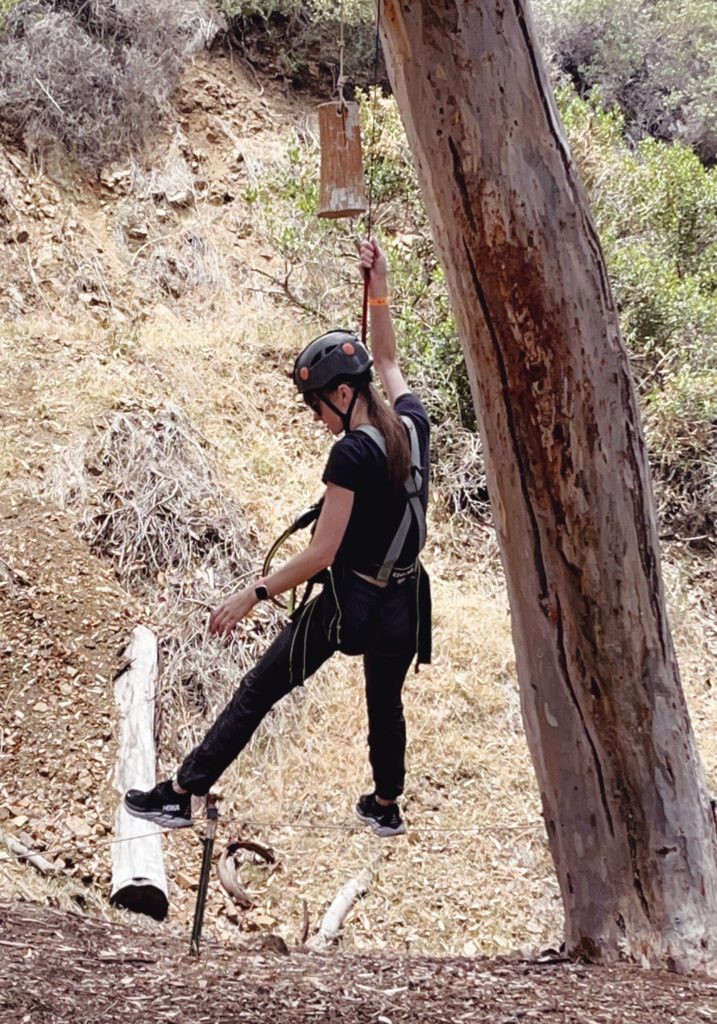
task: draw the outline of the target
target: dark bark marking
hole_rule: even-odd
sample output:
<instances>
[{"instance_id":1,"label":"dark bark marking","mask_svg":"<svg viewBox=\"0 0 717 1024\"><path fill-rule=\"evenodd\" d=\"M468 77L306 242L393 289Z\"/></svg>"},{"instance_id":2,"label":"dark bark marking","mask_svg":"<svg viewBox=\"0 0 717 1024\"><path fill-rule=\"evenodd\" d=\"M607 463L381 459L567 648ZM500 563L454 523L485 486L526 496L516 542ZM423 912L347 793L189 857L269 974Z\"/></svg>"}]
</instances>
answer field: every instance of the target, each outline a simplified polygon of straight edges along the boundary
<instances>
[{"instance_id":1,"label":"dark bark marking","mask_svg":"<svg viewBox=\"0 0 717 1024\"><path fill-rule=\"evenodd\" d=\"M620 795L620 802L625 828L625 833L628 845L633 884L643 911L647 920L651 921L650 907L643 885L638 854L639 836L649 834L648 824L643 820L641 827L638 826L632 809L633 805L624 781L619 774L616 778L616 787Z\"/></svg>"},{"instance_id":2,"label":"dark bark marking","mask_svg":"<svg viewBox=\"0 0 717 1024\"><path fill-rule=\"evenodd\" d=\"M492 344L500 378L506 421L514 450L525 507L530 521L534 562L540 586L539 601L545 606L549 604L547 574L542 553L539 527L527 485L527 473L518 438L518 433L509 399L510 391L507 369L497 334L469 247L464 241L464 249L475 293L481 308ZM603 808L610 834L614 837L614 829L607 796L604 776L600 759L570 677L564 637L560 599L555 595L555 614L548 617L557 624L558 658L564 682L576 711L591 750Z\"/></svg>"},{"instance_id":3,"label":"dark bark marking","mask_svg":"<svg viewBox=\"0 0 717 1024\"><path fill-rule=\"evenodd\" d=\"M591 750L603 808L611 837L615 835L613 823L608 800L602 764L595 744L587 726L586 720L579 702L570 677L565 647L561 603L556 593L555 598L557 612L556 623L559 661L567 689L578 714L583 731Z\"/></svg>"},{"instance_id":4,"label":"dark bark marking","mask_svg":"<svg viewBox=\"0 0 717 1024\"><path fill-rule=\"evenodd\" d=\"M653 611L656 623L662 657L665 663L671 664L672 659L668 657L665 638L667 627L664 616L664 608L660 598L659 573L655 549L649 538L649 530L645 523L648 504L643 481L642 468L634 450L635 440L639 433L633 426L633 418L636 413L633 390L627 368L622 365L620 384L623 408L630 411L630 416L626 422L629 438L626 454L633 476L635 486L631 496L638 549L643 572L648 582L648 599Z\"/></svg>"},{"instance_id":5,"label":"dark bark marking","mask_svg":"<svg viewBox=\"0 0 717 1024\"><path fill-rule=\"evenodd\" d=\"M506 421L511 438L517 464L521 490L530 521L533 540L534 563L540 586L539 600L543 601L548 599L547 575L540 550L539 527L527 487L527 474L522 455L510 400L510 388L507 371L503 355L485 295L483 291L469 247L464 240L464 248L475 293L483 315L493 347L501 383L501 388Z\"/></svg>"},{"instance_id":6,"label":"dark bark marking","mask_svg":"<svg viewBox=\"0 0 717 1024\"><path fill-rule=\"evenodd\" d=\"M525 20L523 0L514 0L514 8L519 27L524 39L527 54L537 91L540 97L549 131L553 138L565 169L568 182L573 198L578 206L578 198L575 194L574 184L570 172L570 158L566 152L562 139L555 130L553 117L540 72L540 63L541 59L534 49L532 37Z\"/></svg>"},{"instance_id":7,"label":"dark bark marking","mask_svg":"<svg viewBox=\"0 0 717 1024\"><path fill-rule=\"evenodd\" d=\"M463 171L461 159L455 142L452 136L449 136L448 143L453 163L453 174L460 193L464 212L473 231L477 230L470 193L467 184Z\"/></svg>"}]
</instances>

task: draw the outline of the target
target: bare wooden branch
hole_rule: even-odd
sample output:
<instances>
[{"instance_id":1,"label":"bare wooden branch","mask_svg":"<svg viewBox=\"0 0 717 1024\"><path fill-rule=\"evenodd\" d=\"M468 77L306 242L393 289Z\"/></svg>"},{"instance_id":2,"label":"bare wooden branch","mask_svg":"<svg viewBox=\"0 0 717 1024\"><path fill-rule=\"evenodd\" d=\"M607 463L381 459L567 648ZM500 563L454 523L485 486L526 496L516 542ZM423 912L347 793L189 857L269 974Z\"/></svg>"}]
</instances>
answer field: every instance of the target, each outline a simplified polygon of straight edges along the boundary
<instances>
[{"instance_id":1,"label":"bare wooden branch","mask_svg":"<svg viewBox=\"0 0 717 1024\"><path fill-rule=\"evenodd\" d=\"M253 272L261 276L266 278L280 289L280 294L282 294L295 306L305 312L309 313L313 316L317 316L317 310L312 306L301 300L291 288L289 284L289 280L294 268L290 267L283 279L273 274L256 267L252 267Z\"/></svg>"},{"instance_id":2,"label":"bare wooden branch","mask_svg":"<svg viewBox=\"0 0 717 1024\"><path fill-rule=\"evenodd\" d=\"M5 844L11 852L20 859L29 863L44 875L53 875L57 874L57 868L39 853L33 850L31 846L21 841L17 837L7 834L4 837Z\"/></svg>"},{"instance_id":3,"label":"bare wooden branch","mask_svg":"<svg viewBox=\"0 0 717 1024\"><path fill-rule=\"evenodd\" d=\"M302 929L297 946L301 947L305 946L309 933L310 925L310 918L306 899L302 899Z\"/></svg>"},{"instance_id":4,"label":"bare wooden branch","mask_svg":"<svg viewBox=\"0 0 717 1024\"><path fill-rule=\"evenodd\" d=\"M349 912L357 900L365 895L370 887L381 861L386 858L384 853L378 853L371 862L341 888L330 905L319 927L318 932L307 940L306 947L315 952L327 952L332 945L336 942L344 921Z\"/></svg>"}]
</instances>

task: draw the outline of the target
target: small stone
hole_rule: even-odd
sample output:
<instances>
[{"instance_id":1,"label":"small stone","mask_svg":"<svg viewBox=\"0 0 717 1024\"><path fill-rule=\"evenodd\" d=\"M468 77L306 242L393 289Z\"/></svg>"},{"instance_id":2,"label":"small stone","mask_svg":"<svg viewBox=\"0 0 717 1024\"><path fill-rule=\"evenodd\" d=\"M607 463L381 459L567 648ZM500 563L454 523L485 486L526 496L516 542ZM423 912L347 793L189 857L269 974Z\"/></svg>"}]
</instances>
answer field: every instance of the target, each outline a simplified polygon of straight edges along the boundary
<instances>
[{"instance_id":1,"label":"small stone","mask_svg":"<svg viewBox=\"0 0 717 1024\"><path fill-rule=\"evenodd\" d=\"M198 886L196 881L180 870L175 876L175 881L180 888L188 891L195 890Z\"/></svg>"},{"instance_id":2,"label":"small stone","mask_svg":"<svg viewBox=\"0 0 717 1024\"><path fill-rule=\"evenodd\" d=\"M81 838L88 838L92 833L90 826L82 819L76 816L68 816L65 821L66 829L76 837Z\"/></svg>"},{"instance_id":3,"label":"small stone","mask_svg":"<svg viewBox=\"0 0 717 1024\"><path fill-rule=\"evenodd\" d=\"M191 205L193 198L192 192L187 188L183 188L167 194L165 196L166 200L171 206L184 207Z\"/></svg>"}]
</instances>

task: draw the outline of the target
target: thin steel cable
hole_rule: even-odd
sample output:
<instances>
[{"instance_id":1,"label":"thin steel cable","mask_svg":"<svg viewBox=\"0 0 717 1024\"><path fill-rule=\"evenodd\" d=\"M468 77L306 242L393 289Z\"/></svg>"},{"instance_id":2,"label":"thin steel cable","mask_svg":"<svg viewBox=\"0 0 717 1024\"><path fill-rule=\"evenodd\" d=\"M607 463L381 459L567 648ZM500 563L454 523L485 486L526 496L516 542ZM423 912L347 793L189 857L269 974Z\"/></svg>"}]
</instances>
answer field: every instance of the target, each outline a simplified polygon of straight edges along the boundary
<instances>
[{"instance_id":1,"label":"thin steel cable","mask_svg":"<svg viewBox=\"0 0 717 1024\"><path fill-rule=\"evenodd\" d=\"M228 818L220 817L220 825L239 825L263 830L292 829L313 833L329 832L333 831L353 833L366 832L366 826L362 824L350 824L346 823L319 825L305 824L294 822L263 822L240 818ZM407 826L407 833L425 834L442 833L479 833L531 831L542 827L541 820L510 825L502 824L459 826L445 826L415 827ZM187 827L180 829L164 829L135 836L94 841L96 846L110 845L142 839L157 835L165 835L176 831L187 832ZM193 823L192 830L196 831L203 824L204 818ZM52 846L42 852L51 852ZM55 846L62 846L59 841Z\"/></svg>"}]
</instances>

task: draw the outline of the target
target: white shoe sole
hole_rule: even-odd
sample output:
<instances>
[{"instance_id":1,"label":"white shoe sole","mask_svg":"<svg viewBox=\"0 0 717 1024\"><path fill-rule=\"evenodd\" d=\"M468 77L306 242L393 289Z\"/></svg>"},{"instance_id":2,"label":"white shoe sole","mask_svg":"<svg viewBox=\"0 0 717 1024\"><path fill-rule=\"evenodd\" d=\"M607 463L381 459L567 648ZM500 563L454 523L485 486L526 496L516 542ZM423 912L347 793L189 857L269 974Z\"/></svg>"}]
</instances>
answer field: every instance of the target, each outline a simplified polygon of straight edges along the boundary
<instances>
[{"instance_id":1,"label":"white shoe sole","mask_svg":"<svg viewBox=\"0 0 717 1024\"><path fill-rule=\"evenodd\" d=\"M398 828L394 829L382 825L373 817L363 815L356 808L356 815L359 821L368 825L379 838L387 838L402 835L406 833L406 829L403 821Z\"/></svg>"}]
</instances>

